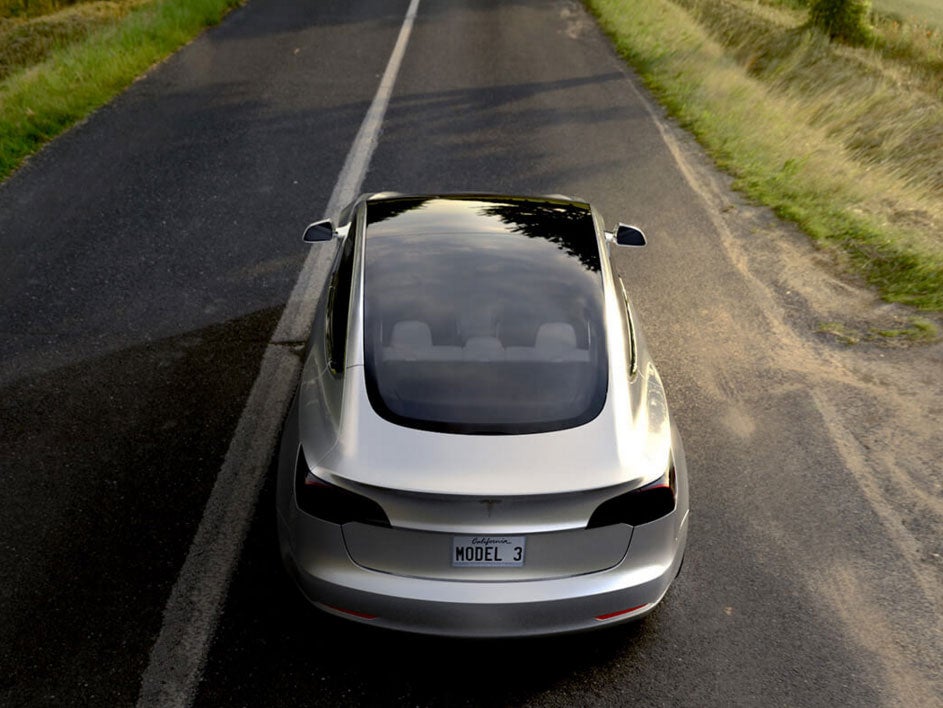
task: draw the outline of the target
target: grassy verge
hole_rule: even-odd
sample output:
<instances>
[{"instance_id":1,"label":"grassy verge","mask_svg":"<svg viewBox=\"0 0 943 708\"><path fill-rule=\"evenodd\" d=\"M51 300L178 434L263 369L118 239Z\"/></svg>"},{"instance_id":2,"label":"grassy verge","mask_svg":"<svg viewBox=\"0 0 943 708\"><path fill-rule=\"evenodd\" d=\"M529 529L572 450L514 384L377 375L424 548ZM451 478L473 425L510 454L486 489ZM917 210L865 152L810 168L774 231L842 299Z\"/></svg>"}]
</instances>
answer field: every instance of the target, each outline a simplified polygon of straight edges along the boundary
<instances>
[{"instance_id":1,"label":"grassy verge","mask_svg":"<svg viewBox=\"0 0 943 708\"><path fill-rule=\"evenodd\" d=\"M190 40L205 27L215 23L241 0L122 0L79 3L62 8L55 1L24 3L14 0L0 0L0 77L0 180L5 178L42 145L108 101L148 68ZM25 10L42 6L45 12L37 18Z\"/></svg>"},{"instance_id":2,"label":"grassy verge","mask_svg":"<svg viewBox=\"0 0 943 708\"><path fill-rule=\"evenodd\" d=\"M0 0L0 81L17 72L40 63L56 51L81 42L99 30L116 25L135 8L152 3L156 0Z\"/></svg>"},{"instance_id":3,"label":"grassy verge","mask_svg":"<svg viewBox=\"0 0 943 708\"><path fill-rule=\"evenodd\" d=\"M935 30L911 31L889 22L885 32L879 25L874 46L862 49L839 47L805 26L806 13L797 0L585 0L617 47L673 115L701 141L720 165L737 177L736 187L798 224L820 244L833 248L845 262L879 288L885 298L929 310L943 310L943 49L943 40Z\"/></svg>"}]
</instances>

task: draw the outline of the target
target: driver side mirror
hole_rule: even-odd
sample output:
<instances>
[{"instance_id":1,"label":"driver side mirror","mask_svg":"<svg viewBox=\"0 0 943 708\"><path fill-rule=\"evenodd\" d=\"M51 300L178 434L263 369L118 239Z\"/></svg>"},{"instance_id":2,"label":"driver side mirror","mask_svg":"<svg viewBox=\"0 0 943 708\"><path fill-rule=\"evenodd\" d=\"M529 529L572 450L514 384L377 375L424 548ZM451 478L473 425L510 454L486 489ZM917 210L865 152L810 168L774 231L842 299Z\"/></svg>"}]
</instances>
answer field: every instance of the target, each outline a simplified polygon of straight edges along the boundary
<instances>
[{"instance_id":1,"label":"driver side mirror","mask_svg":"<svg viewBox=\"0 0 943 708\"><path fill-rule=\"evenodd\" d=\"M306 228L303 235L303 240L308 243L324 242L332 240L336 236L334 226L330 220L322 220L310 224Z\"/></svg>"}]
</instances>

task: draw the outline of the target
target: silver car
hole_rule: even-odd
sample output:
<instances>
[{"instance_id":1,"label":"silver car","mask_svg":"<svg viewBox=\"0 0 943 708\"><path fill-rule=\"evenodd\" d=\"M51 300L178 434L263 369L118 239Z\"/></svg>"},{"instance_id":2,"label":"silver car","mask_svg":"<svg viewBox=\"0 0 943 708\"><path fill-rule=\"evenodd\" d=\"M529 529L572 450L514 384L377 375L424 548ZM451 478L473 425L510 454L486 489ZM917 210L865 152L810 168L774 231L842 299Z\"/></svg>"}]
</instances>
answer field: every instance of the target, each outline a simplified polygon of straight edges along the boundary
<instances>
[{"instance_id":1,"label":"silver car","mask_svg":"<svg viewBox=\"0 0 943 708\"><path fill-rule=\"evenodd\" d=\"M669 414L665 393L620 280L607 258L611 245L644 245L642 231L625 225L608 234L599 215L588 203L563 197L380 194L361 196L341 214L339 227L320 221L306 230L306 241L340 240L309 343L299 387L284 428L278 461L277 520L282 560L306 597L321 610L353 620L410 632L481 637L549 634L582 630L640 618L658 605L681 568L688 527L688 482L682 442Z\"/></svg>"}]
</instances>

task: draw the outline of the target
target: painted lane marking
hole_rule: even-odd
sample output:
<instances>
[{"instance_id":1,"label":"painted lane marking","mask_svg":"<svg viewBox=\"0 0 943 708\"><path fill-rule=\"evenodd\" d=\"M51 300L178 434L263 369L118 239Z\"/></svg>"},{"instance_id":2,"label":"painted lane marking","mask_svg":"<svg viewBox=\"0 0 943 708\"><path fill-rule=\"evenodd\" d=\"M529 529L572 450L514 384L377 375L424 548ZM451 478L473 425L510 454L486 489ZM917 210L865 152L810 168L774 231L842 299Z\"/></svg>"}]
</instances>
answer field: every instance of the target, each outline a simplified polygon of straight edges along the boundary
<instances>
[{"instance_id":1,"label":"painted lane marking","mask_svg":"<svg viewBox=\"0 0 943 708\"><path fill-rule=\"evenodd\" d=\"M306 340L331 258L312 247L261 362L259 374L251 390L184 563L164 609L162 625L143 674L137 705L141 708L190 705L193 700L232 574L235 568L269 462L300 371L301 361L285 344ZM350 150L326 208L327 218L335 218L339 209L358 195L376 143L417 12L419 0L412 0L376 94Z\"/></svg>"},{"instance_id":2,"label":"painted lane marking","mask_svg":"<svg viewBox=\"0 0 943 708\"><path fill-rule=\"evenodd\" d=\"M378 136L412 29L420 0L412 0L378 89L352 145L331 195L325 213L325 218L335 219L340 210L358 195L373 153L378 141ZM312 248L291 294L272 338L272 342L297 342L307 340L317 301L330 259L320 257L317 248ZM323 271L319 273L315 271L314 263L323 263Z\"/></svg>"}]
</instances>

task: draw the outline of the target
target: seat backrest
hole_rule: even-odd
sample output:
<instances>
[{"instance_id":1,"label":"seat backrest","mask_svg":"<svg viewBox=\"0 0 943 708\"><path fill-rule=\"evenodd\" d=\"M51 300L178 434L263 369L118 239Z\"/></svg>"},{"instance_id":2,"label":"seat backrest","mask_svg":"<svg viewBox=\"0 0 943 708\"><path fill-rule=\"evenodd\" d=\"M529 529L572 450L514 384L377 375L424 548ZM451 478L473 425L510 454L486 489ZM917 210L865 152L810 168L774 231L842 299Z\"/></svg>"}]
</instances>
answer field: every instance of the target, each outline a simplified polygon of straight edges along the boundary
<instances>
[{"instance_id":1,"label":"seat backrest","mask_svg":"<svg viewBox=\"0 0 943 708\"><path fill-rule=\"evenodd\" d=\"M571 349L576 347L576 337L574 327L568 323L562 322L551 322L541 324L537 331L535 345L537 349L552 348Z\"/></svg>"},{"instance_id":2,"label":"seat backrest","mask_svg":"<svg viewBox=\"0 0 943 708\"><path fill-rule=\"evenodd\" d=\"M541 324L537 331L535 343L536 358L541 361L567 361L582 360L584 352L577 349L576 335L573 326L564 322L552 322Z\"/></svg>"},{"instance_id":3,"label":"seat backrest","mask_svg":"<svg viewBox=\"0 0 943 708\"><path fill-rule=\"evenodd\" d=\"M398 321L393 326L390 338L390 346L384 349L384 359L416 360L426 358L426 354L432 347L432 339L430 326L424 322L414 320Z\"/></svg>"},{"instance_id":4,"label":"seat backrest","mask_svg":"<svg viewBox=\"0 0 943 708\"><path fill-rule=\"evenodd\" d=\"M464 341L472 337L480 337L497 336L499 319L497 310L494 306L481 305L476 303L475 307L469 309L459 315L457 322L458 334Z\"/></svg>"},{"instance_id":5,"label":"seat backrest","mask_svg":"<svg viewBox=\"0 0 943 708\"><path fill-rule=\"evenodd\" d=\"M496 337L486 336L473 336L468 339L465 344L463 350L463 359L471 361L497 361L504 360L506 357L504 348L501 343Z\"/></svg>"}]
</instances>

